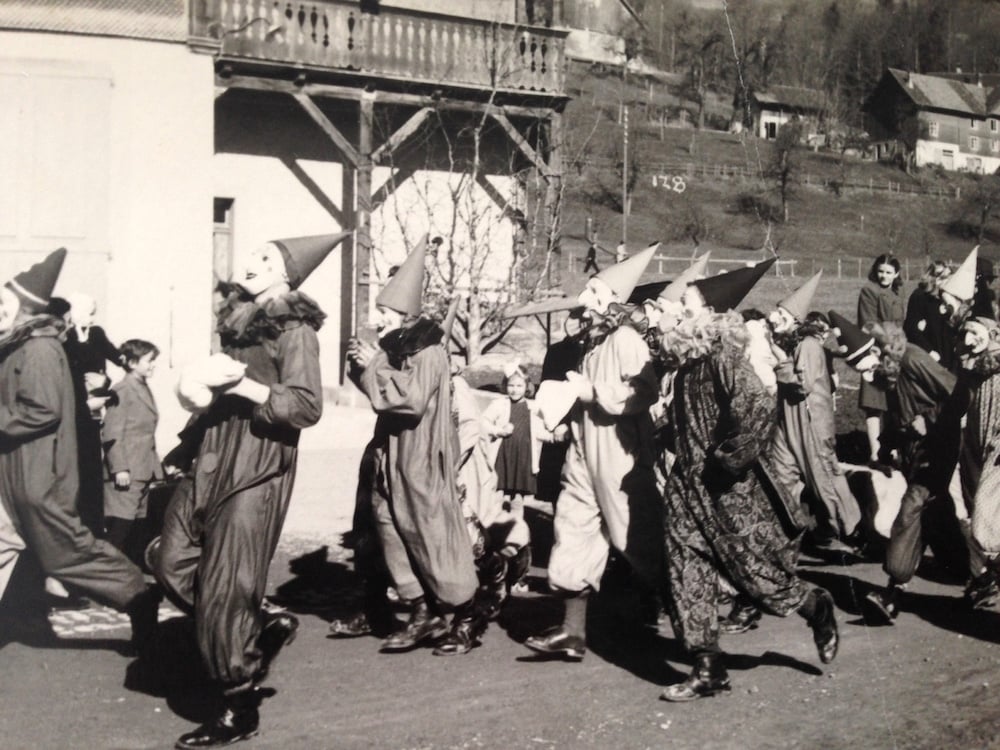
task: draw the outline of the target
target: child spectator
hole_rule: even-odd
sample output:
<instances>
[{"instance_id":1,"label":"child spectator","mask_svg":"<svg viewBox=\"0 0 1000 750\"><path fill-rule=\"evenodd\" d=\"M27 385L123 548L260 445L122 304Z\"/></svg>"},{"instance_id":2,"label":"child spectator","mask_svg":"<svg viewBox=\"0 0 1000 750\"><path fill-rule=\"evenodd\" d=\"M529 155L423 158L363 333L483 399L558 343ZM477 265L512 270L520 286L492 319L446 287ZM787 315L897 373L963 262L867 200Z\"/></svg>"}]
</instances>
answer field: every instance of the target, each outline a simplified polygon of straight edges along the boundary
<instances>
[{"instance_id":1,"label":"child spectator","mask_svg":"<svg viewBox=\"0 0 1000 750\"><path fill-rule=\"evenodd\" d=\"M151 482L162 478L162 469L155 445L155 432L158 420L158 412L154 398L147 384L147 379L153 374L159 350L153 343L139 339L131 339L120 345L126 374L112 389L117 396L117 404L107 409L102 431L106 464L109 477L104 488L104 520L107 539L138 565L149 533L146 527L147 505Z\"/></svg>"},{"instance_id":2,"label":"child spectator","mask_svg":"<svg viewBox=\"0 0 1000 750\"><path fill-rule=\"evenodd\" d=\"M524 369L516 363L506 366L502 386L507 395L507 399L496 399L486 410L483 417L487 438L500 443L493 443L495 454L494 466L497 474L498 488L506 496L510 511L518 518L523 518L525 499L533 499L536 491L541 432L541 423L531 424L539 418L533 415L528 399L528 378Z\"/></svg>"}]
</instances>

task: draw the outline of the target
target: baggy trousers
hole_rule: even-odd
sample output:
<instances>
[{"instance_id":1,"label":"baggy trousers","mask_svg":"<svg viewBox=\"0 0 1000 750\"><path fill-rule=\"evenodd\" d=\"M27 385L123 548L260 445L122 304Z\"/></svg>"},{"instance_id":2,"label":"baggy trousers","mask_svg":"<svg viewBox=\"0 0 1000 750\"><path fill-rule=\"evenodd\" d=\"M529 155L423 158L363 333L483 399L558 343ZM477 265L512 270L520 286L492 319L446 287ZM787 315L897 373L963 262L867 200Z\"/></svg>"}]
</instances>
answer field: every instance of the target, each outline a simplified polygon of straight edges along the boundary
<instances>
[{"instance_id":1,"label":"baggy trousers","mask_svg":"<svg viewBox=\"0 0 1000 750\"><path fill-rule=\"evenodd\" d=\"M294 466L284 474L221 499L210 499L205 508L197 508L192 480L186 479L178 486L165 514L158 560L154 561L154 573L173 602L185 612L194 616L198 646L210 676L225 686L238 687L252 681L259 670L261 655L256 642L261 629L261 608L266 588L268 569L277 545L287 509L295 474Z\"/></svg>"}]
</instances>

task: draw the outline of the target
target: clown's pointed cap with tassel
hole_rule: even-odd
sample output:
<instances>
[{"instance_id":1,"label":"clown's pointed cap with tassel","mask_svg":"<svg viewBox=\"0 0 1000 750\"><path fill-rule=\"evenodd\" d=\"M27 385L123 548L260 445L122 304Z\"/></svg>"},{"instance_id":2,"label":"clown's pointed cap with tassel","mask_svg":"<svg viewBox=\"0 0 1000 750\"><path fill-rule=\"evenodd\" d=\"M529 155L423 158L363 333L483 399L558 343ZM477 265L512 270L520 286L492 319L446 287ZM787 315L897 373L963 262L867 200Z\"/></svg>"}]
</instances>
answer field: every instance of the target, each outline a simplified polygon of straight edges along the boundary
<instances>
[{"instance_id":1,"label":"clown's pointed cap with tassel","mask_svg":"<svg viewBox=\"0 0 1000 750\"><path fill-rule=\"evenodd\" d=\"M761 278L777 262L777 257L773 257L749 267L740 268L729 272L694 281L689 285L696 287L702 295L707 306L719 313L735 309L749 293Z\"/></svg>"},{"instance_id":2,"label":"clown's pointed cap with tassel","mask_svg":"<svg viewBox=\"0 0 1000 750\"><path fill-rule=\"evenodd\" d=\"M425 235L411 252L376 297L375 304L409 316L419 316L422 310L423 289L426 251L429 235Z\"/></svg>"},{"instance_id":3,"label":"clown's pointed cap with tassel","mask_svg":"<svg viewBox=\"0 0 1000 750\"><path fill-rule=\"evenodd\" d=\"M875 344L874 337L865 333L857 326L832 309L828 315L832 327L836 334L838 342L848 364L853 366L866 356Z\"/></svg>"},{"instance_id":4,"label":"clown's pointed cap with tassel","mask_svg":"<svg viewBox=\"0 0 1000 750\"><path fill-rule=\"evenodd\" d=\"M979 245L976 245L962 263L940 286L940 291L948 293L961 301L971 301L975 295L977 269Z\"/></svg>"},{"instance_id":5,"label":"clown's pointed cap with tassel","mask_svg":"<svg viewBox=\"0 0 1000 750\"><path fill-rule=\"evenodd\" d=\"M594 277L604 282L610 289L616 293L621 301L628 300L639 281L660 244L657 241L635 255L626 259L599 272Z\"/></svg>"},{"instance_id":6,"label":"clown's pointed cap with tassel","mask_svg":"<svg viewBox=\"0 0 1000 750\"><path fill-rule=\"evenodd\" d=\"M710 250L697 258L689 267L685 269L661 291L657 298L663 301L679 303L687 286L691 283L705 276L708 262L711 254Z\"/></svg>"},{"instance_id":7,"label":"clown's pointed cap with tassel","mask_svg":"<svg viewBox=\"0 0 1000 750\"><path fill-rule=\"evenodd\" d=\"M51 253L43 260L34 264L28 269L19 273L4 285L9 289L19 298L22 307L26 312L37 313L45 311L49 304L53 290L60 274L67 252L66 248L59 248Z\"/></svg>"},{"instance_id":8,"label":"clown's pointed cap with tassel","mask_svg":"<svg viewBox=\"0 0 1000 750\"><path fill-rule=\"evenodd\" d=\"M785 309L798 321L803 321L810 310L811 304L823 273L821 269L801 286L779 302L777 306Z\"/></svg>"},{"instance_id":9,"label":"clown's pointed cap with tassel","mask_svg":"<svg viewBox=\"0 0 1000 750\"><path fill-rule=\"evenodd\" d=\"M352 234L349 230L340 233L297 237L270 241L281 251L289 281L289 286L296 290L315 269L341 242Z\"/></svg>"}]
</instances>

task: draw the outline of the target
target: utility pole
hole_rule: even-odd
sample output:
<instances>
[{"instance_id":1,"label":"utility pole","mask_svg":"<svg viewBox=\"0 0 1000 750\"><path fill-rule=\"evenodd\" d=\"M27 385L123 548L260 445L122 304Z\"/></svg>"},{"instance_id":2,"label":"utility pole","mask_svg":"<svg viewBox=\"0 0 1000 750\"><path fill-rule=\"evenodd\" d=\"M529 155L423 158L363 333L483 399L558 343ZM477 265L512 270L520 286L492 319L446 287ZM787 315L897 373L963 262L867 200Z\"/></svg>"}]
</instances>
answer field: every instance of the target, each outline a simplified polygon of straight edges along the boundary
<instances>
[{"instance_id":1,"label":"utility pole","mask_svg":"<svg viewBox=\"0 0 1000 750\"><path fill-rule=\"evenodd\" d=\"M629 129L628 120L628 107L626 103L623 107L623 155L622 178L622 244L627 243L627 229L629 209L628 184L629 166L628 143L628 133Z\"/></svg>"}]
</instances>

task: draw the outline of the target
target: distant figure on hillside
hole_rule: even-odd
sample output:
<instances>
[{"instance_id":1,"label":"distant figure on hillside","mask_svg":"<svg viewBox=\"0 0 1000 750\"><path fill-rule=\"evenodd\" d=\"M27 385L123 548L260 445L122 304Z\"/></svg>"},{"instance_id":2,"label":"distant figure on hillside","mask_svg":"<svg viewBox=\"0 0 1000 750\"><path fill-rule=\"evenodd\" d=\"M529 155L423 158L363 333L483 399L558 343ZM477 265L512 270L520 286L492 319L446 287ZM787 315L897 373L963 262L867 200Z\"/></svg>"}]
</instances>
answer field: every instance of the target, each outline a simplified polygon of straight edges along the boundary
<instances>
[{"instance_id":1,"label":"distant figure on hillside","mask_svg":"<svg viewBox=\"0 0 1000 750\"><path fill-rule=\"evenodd\" d=\"M595 273L598 273L600 269L597 264L596 258L597 246L595 241L590 241L587 252L585 265L583 270L585 274L590 272L591 270Z\"/></svg>"}]
</instances>

